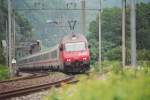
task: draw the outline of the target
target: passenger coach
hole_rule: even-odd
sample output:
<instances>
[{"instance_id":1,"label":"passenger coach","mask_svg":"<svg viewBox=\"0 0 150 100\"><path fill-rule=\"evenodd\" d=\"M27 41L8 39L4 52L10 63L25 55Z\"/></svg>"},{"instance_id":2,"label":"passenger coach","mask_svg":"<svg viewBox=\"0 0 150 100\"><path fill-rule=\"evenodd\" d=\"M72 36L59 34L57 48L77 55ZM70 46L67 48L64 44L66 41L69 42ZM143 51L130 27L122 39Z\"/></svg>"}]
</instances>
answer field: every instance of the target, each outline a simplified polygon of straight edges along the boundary
<instances>
[{"instance_id":1,"label":"passenger coach","mask_svg":"<svg viewBox=\"0 0 150 100\"><path fill-rule=\"evenodd\" d=\"M79 34L71 34L73 35L68 35L63 38L62 39L59 43L58 45L57 45L51 49L43 51L40 52L26 57L22 58L18 61L19 70L54 70L66 72L84 72L88 70L89 70L90 64L90 57L89 52L88 43L86 39L83 35Z\"/></svg>"}]
</instances>

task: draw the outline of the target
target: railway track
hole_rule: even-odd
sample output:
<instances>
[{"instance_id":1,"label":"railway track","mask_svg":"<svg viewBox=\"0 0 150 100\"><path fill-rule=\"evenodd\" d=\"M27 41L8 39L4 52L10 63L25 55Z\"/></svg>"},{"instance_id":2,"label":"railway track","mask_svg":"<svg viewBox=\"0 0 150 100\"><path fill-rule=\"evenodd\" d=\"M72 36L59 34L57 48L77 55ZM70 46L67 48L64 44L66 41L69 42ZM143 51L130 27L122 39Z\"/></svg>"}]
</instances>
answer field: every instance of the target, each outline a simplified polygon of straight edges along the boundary
<instances>
[{"instance_id":1,"label":"railway track","mask_svg":"<svg viewBox=\"0 0 150 100\"><path fill-rule=\"evenodd\" d=\"M18 96L26 94L37 91L44 89L48 89L53 86L58 87L59 87L63 84L68 84L77 82L79 80L76 80L74 76L67 76L69 75L64 76L60 75L62 76L53 77L47 74L45 75L33 76L27 77L11 80L5 81L1 81L0 84L0 99L2 99Z\"/></svg>"}]
</instances>

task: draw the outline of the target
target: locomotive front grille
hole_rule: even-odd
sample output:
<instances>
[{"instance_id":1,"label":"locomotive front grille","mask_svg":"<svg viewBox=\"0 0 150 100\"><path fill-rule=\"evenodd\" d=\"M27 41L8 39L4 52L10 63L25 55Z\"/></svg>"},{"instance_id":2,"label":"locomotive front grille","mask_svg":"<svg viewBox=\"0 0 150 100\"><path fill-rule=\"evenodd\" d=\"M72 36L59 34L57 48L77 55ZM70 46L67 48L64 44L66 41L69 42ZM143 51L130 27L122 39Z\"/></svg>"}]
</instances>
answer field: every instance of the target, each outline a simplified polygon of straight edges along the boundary
<instances>
[{"instance_id":1,"label":"locomotive front grille","mask_svg":"<svg viewBox=\"0 0 150 100\"><path fill-rule=\"evenodd\" d=\"M78 67L89 64L89 62L85 61L76 61L74 62L65 62L64 65L70 67L68 66L72 67L70 66Z\"/></svg>"}]
</instances>

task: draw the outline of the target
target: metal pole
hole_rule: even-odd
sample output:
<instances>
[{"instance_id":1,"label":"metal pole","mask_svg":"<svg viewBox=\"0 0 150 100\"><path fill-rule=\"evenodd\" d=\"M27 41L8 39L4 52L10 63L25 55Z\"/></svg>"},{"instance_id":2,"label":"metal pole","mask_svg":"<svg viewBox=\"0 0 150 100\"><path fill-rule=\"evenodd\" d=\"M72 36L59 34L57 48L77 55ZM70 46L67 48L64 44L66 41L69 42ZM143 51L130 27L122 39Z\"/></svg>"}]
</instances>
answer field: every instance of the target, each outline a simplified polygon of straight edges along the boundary
<instances>
[{"instance_id":1,"label":"metal pole","mask_svg":"<svg viewBox=\"0 0 150 100\"><path fill-rule=\"evenodd\" d=\"M99 15L99 61L101 65L101 8L102 10L101 4L101 0L100 0L100 4Z\"/></svg>"},{"instance_id":2,"label":"metal pole","mask_svg":"<svg viewBox=\"0 0 150 100\"><path fill-rule=\"evenodd\" d=\"M86 20L85 15L85 0L81 0L81 22L80 20L81 24L81 34L85 34L85 18Z\"/></svg>"},{"instance_id":3,"label":"metal pole","mask_svg":"<svg viewBox=\"0 0 150 100\"><path fill-rule=\"evenodd\" d=\"M10 0L6 0L8 1L8 26L9 40L9 54L8 52L9 56L9 63L10 75L12 78L12 68L11 64L12 58L11 45L11 1Z\"/></svg>"},{"instance_id":4,"label":"metal pole","mask_svg":"<svg viewBox=\"0 0 150 100\"><path fill-rule=\"evenodd\" d=\"M15 40L16 33L16 29L15 24L16 26L15 19L15 13L13 13L13 58L17 58L14 56L16 55L15 48L15 44L16 38Z\"/></svg>"},{"instance_id":5,"label":"metal pole","mask_svg":"<svg viewBox=\"0 0 150 100\"><path fill-rule=\"evenodd\" d=\"M125 40L126 40L125 35L125 27L126 29L125 23L126 19L125 14L125 10L126 0L122 0L122 66L125 67L126 53Z\"/></svg>"},{"instance_id":6,"label":"metal pole","mask_svg":"<svg viewBox=\"0 0 150 100\"><path fill-rule=\"evenodd\" d=\"M8 40L8 21L6 19L6 41L7 45L6 50L6 66L10 66L9 65L8 52L8 45L9 47Z\"/></svg>"},{"instance_id":7,"label":"metal pole","mask_svg":"<svg viewBox=\"0 0 150 100\"><path fill-rule=\"evenodd\" d=\"M136 9L135 8L136 0L131 0L131 20L130 18L131 24L131 64L134 68L136 65L136 10L135 12Z\"/></svg>"}]
</instances>

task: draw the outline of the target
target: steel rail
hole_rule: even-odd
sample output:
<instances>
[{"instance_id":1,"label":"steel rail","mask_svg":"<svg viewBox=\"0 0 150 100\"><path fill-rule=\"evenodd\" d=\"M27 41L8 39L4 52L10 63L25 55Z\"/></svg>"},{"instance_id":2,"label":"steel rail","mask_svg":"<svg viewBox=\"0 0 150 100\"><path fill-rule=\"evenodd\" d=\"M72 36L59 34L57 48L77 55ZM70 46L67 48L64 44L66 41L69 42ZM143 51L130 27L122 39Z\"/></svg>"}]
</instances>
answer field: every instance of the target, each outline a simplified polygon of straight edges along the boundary
<instances>
[{"instance_id":1,"label":"steel rail","mask_svg":"<svg viewBox=\"0 0 150 100\"><path fill-rule=\"evenodd\" d=\"M0 93L0 99L3 99L12 97L19 96L19 95L33 92L38 91L44 89L48 89L52 87L52 86L59 87L65 84L70 84L78 82L78 80L74 79L74 76L71 76L67 77L67 78L56 81L57 82L44 83L40 85L29 87L31 86L28 87L15 90L13 90L5 92Z\"/></svg>"},{"instance_id":2,"label":"steel rail","mask_svg":"<svg viewBox=\"0 0 150 100\"><path fill-rule=\"evenodd\" d=\"M32 74L34 75L24 76L26 77L21 77L14 79L7 80L1 81L0 80L0 84L3 83L9 82L18 81L29 79L42 77L48 76L48 74L38 75Z\"/></svg>"}]
</instances>

